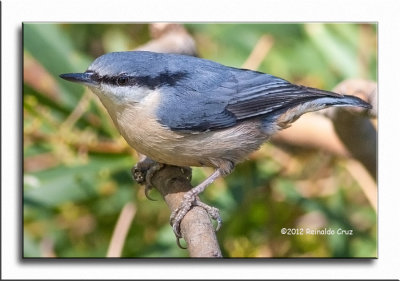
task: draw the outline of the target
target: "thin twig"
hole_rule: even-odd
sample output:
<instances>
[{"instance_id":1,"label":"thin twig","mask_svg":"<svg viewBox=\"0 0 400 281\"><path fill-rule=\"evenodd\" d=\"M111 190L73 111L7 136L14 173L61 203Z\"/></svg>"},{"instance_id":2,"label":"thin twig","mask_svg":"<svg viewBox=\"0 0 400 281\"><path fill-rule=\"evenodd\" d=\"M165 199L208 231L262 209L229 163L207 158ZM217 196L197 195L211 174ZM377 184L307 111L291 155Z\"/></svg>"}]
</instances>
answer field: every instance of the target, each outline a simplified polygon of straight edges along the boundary
<instances>
[{"instance_id":1,"label":"thin twig","mask_svg":"<svg viewBox=\"0 0 400 281\"><path fill-rule=\"evenodd\" d=\"M65 120L61 125L61 127L66 129L68 130L74 126L74 125L87 110L88 106L93 94L87 89L86 89L80 100L75 108L72 112Z\"/></svg>"},{"instance_id":2,"label":"thin twig","mask_svg":"<svg viewBox=\"0 0 400 281\"><path fill-rule=\"evenodd\" d=\"M244 68L248 69L257 70L259 66L265 58L273 45L274 41L272 37L268 35L264 35L260 37L260 38L253 49L251 53L245 62L242 66Z\"/></svg>"},{"instance_id":3,"label":"thin twig","mask_svg":"<svg viewBox=\"0 0 400 281\"><path fill-rule=\"evenodd\" d=\"M368 172L362 164L355 160L349 159L346 162L346 168L353 177L358 183L367 199L374 210L377 211L377 190L375 181Z\"/></svg>"},{"instance_id":4,"label":"thin twig","mask_svg":"<svg viewBox=\"0 0 400 281\"><path fill-rule=\"evenodd\" d=\"M126 203L121 212L114 230L112 236L107 253L107 257L120 257L122 252L123 247L128 231L136 213L136 206L131 202Z\"/></svg>"}]
</instances>

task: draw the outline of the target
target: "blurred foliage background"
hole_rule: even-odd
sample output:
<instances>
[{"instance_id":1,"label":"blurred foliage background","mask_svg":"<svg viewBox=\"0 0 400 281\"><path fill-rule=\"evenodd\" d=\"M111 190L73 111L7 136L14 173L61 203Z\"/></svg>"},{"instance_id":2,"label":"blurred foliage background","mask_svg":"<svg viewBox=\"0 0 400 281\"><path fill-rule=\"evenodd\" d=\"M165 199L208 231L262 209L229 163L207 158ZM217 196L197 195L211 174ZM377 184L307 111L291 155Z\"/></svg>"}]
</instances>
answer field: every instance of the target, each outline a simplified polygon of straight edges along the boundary
<instances>
[{"instance_id":1,"label":"blurred foliage background","mask_svg":"<svg viewBox=\"0 0 400 281\"><path fill-rule=\"evenodd\" d=\"M62 80L57 76L62 73L84 72L93 59L107 52L132 50L151 40L148 24L23 24L23 151L24 155L23 188L23 257L105 257L121 210L128 204L136 211L123 246L122 257L187 257L187 251L178 248L169 223L169 210L155 190L150 194L159 201L150 201L145 198L143 187L137 185L131 178L130 169L137 161L136 153L120 136L98 99L85 88ZM224 223L218 234L224 257L377 257L377 216L357 182L345 168L346 159L333 156L325 152L267 143L227 177L216 181L202 196L203 201L220 209ZM355 77L376 80L377 72L377 26L373 24L184 24L186 29L196 42L198 56L241 68L260 38L265 35L273 39L273 45L257 70L283 77L289 81L329 90L346 78ZM289 228L338 229L353 229L353 235L281 235L281 227ZM213 171L207 168L194 168L192 184L197 184ZM284 162L275 160L277 151L284 151L289 156Z\"/></svg>"}]
</instances>

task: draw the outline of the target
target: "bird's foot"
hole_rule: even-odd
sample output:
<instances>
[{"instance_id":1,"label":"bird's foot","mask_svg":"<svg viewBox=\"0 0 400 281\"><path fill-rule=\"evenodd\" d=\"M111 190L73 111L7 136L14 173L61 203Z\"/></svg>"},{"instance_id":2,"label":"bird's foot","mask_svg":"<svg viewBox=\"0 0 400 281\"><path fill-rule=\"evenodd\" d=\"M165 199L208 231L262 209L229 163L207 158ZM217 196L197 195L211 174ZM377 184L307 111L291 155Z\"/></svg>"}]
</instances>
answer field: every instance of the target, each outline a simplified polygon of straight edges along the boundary
<instances>
[{"instance_id":1,"label":"bird's foot","mask_svg":"<svg viewBox=\"0 0 400 281\"><path fill-rule=\"evenodd\" d=\"M146 179L146 173L151 167L151 166L156 164L156 162L149 158L143 155L142 154L139 161L131 170L131 172L134 180L140 184L144 184L144 183Z\"/></svg>"},{"instance_id":2,"label":"bird's foot","mask_svg":"<svg viewBox=\"0 0 400 281\"><path fill-rule=\"evenodd\" d=\"M172 212L170 219L170 224L172 227L177 240L176 241L178 246L182 249L186 249L186 247L182 246L180 240L182 237L180 226L181 221L190 210L192 206L198 206L206 210L211 218L217 221L216 232L220 229L222 222L219 211L217 208L208 205L200 201L197 196L191 197L193 196L187 196L183 201L180 207Z\"/></svg>"},{"instance_id":3,"label":"bird's foot","mask_svg":"<svg viewBox=\"0 0 400 281\"><path fill-rule=\"evenodd\" d=\"M165 165L154 161L147 157L145 158L140 160L131 170L132 175L135 181L136 181L140 184L145 184L145 195L149 200L156 201L150 197L149 193L152 188L152 178L156 172L163 168L164 166Z\"/></svg>"},{"instance_id":4,"label":"bird's foot","mask_svg":"<svg viewBox=\"0 0 400 281\"><path fill-rule=\"evenodd\" d=\"M194 206L198 206L206 210L211 218L217 221L216 232L220 229L222 222L219 211L217 208L208 205L200 201L198 197L194 192L188 191L185 195L180 207L173 211L170 217L170 225L172 226L174 233L178 239L182 237L180 226L181 221L190 210Z\"/></svg>"},{"instance_id":5,"label":"bird's foot","mask_svg":"<svg viewBox=\"0 0 400 281\"><path fill-rule=\"evenodd\" d=\"M200 201L198 197L198 194L204 191L207 186L209 185L217 178L221 175L221 170L217 169L213 174L200 184L189 191L185 193L183 199L179 208L173 211L170 217L170 223L176 236L178 240L178 246L179 244L179 240L182 236L180 229L180 225L182 220L189 211L192 206L197 206L201 207L206 210L211 218L217 221L217 225L216 230L220 228L222 221L218 209L210 206Z\"/></svg>"}]
</instances>

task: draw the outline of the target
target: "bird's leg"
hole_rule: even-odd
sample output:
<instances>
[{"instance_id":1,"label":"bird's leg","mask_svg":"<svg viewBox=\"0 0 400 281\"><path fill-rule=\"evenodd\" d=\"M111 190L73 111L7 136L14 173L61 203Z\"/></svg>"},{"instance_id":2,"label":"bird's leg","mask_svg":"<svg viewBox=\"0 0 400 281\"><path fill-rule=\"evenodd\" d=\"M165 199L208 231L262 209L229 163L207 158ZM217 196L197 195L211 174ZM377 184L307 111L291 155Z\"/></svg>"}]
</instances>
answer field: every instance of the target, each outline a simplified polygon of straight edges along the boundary
<instances>
[{"instance_id":1,"label":"bird's leg","mask_svg":"<svg viewBox=\"0 0 400 281\"><path fill-rule=\"evenodd\" d=\"M223 176L230 173L233 169L233 165L230 161L228 166L224 168L221 167L215 170L214 173L201 183L189 191L185 193L184 198L179 208L173 211L170 217L170 223L177 238L182 237L180 229L180 224L182 220L191 208L193 206L198 206L204 208L210 216L212 218L217 221L217 225L216 230L220 228L222 221L218 209L210 206L204 203L199 200L198 195L206 189L206 187L213 183L218 177Z\"/></svg>"},{"instance_id":2,"label":"bird's leg","mask_svg":"<svg viewBox=\"0 0 400 281\"><path fill-rule=\"evenodd\" d=\"M131 170L132 175L134 179L135 180L140 184L145 184L145 196L150 200L151 200L155 201L149 196L149 192L152 188L152 181L151 183L152 178L156 172L163 168L164 164L163 164L156 162L149 158L143 155L140 155L140 157L139 161Z\"/></svg>"}]
</instances>

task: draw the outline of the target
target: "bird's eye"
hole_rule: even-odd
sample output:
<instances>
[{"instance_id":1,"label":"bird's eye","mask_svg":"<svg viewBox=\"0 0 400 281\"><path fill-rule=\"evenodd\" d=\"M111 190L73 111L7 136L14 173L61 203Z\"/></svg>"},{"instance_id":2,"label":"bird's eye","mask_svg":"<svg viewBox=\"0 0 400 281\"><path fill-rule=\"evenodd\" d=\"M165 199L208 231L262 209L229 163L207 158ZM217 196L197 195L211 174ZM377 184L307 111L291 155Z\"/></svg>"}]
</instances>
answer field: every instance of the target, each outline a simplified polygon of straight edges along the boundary
<instances>
[{"instance_id":1,"label":"bird's eye","mask_svg":"<svg viewBox=\"0 0 400 281\"><path fill-rule=\"evenodd\" d=\"M128 77L124 75L117 78L117 85L119 86L123 86L127 84L129 79L128 78Z\"/></svg>"},{"instance_id":2,"label":"bird's eye","mask_svg":"<svg viewBox=\"0 0 400 281\"><path fill-rule=\"evenodd\" d=\"M93 72L88 72L86 73L91 73L91 79L94 81L98 82L101 78L97 73Z\"/></svg>"}]
</instances>

